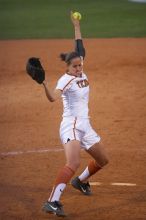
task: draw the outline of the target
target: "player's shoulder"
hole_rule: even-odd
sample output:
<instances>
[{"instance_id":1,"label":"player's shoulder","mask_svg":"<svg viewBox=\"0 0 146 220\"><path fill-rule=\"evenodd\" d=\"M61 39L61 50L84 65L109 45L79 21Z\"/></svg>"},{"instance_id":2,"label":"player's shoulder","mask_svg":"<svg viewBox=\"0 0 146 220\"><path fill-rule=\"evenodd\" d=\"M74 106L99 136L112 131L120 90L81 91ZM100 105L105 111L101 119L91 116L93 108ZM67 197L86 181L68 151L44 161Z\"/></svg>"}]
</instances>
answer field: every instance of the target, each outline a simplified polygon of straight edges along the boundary
<instances>
[{"instance_id":1,"label":"player's shoulder","mask_svg":"<svg viewBox=\"0 0 146 220\"><path fill-rule=\"evenodd\" d=\"M64 74L60 77L60 78L57 83L56 89L59 89L65 92L69 87L70 89L70 85L71 87L73 80L74 82L75 77L70 75L66 73Z\"/></svg>"}]
</instances>

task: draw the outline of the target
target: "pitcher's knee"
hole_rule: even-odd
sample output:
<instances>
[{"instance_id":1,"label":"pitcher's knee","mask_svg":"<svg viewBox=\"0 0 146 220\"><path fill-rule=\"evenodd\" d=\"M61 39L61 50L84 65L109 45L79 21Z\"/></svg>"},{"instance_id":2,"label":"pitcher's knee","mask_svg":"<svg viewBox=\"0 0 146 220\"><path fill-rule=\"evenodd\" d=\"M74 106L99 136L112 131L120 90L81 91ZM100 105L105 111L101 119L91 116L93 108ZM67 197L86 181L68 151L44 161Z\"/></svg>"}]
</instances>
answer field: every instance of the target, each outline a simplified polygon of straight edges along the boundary
<instances>
[{"instance_id":1,"label":"pitcher's knee","mask_svg":"<svg viewBox=\"0 0 146 220\"><path fill-rule=\"evenodd\" d=\"M79 167L80 166L80 162L79 161L76 161L72 162L67 162L67 166L69 166L72 170L76 171Z\"/></svg>"},{"instance_id":2,"label":"pitcher's knee","mask_svg":"<svg viewBox=\"0 0 146 220\"><path fill-rule=\"evenodd\" d=\"M106 156L101 163L101 165L102 167L108 164L109 162L109 160Z\"/></svg>"},{"instance_id":3,"label":"pitcher's knee","mask_svg":"<svg viewBox=\"0 0 146 220\"><path fill-rule=\"evenodd\" d=\"M100 161L101 162L97 161L96 160L97 164L99 164L100 167L101 165L101 168L108 164L109 162L108 158L106 157L104 158Z\"/></svg>"}]
</instances>

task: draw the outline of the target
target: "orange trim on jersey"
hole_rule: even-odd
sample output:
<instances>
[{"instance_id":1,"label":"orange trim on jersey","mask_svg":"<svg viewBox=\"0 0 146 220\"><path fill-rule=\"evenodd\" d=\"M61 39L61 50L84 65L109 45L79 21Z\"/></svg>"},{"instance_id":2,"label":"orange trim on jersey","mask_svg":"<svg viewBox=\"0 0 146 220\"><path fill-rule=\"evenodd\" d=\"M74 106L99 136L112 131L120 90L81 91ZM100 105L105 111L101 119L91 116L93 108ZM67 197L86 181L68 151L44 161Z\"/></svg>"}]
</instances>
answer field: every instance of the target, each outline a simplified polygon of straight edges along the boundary
<instances>
[{"instance_id":1,"label":"orange trim on jersey","mask_svg":"<svg viewBox=\"0 0 146 220\"><path fill-rule=\"evenodd\" d=\"M64 87L62 91L69 85L71 81L75 79L76 78L74 78L70 80Z\"/></svg>"},{"instance_id":2,"label":"orange trim on jersey","mask_svg":"<svg viewBox=\"0 0 146 220\"><path fill-rule=\"evenodd\" d=\"M76 140L75 130L76 128L75 127L77 119L78 118L75 118L74 127L73 128L73 132L75 140Z\"/></svg>"}]
</instances>

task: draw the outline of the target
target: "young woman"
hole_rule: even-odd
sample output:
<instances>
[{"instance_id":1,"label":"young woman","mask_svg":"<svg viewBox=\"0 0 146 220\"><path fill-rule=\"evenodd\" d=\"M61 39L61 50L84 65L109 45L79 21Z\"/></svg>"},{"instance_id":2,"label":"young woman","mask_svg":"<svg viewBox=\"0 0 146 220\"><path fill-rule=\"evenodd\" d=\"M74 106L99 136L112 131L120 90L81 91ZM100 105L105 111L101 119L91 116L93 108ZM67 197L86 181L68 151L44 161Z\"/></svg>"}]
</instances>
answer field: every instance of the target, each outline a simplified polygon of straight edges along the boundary
<instances>
[{"instance_id":1,"label":"young woman","mask_svg":"<svg viewBox=\"0 0 146 220\"><path fill-rule=\"evenodd\" d=\"M93 129L90 124L88 112L89 90L89 83L86 75L83 71L83 60L85 56L85 51L82 40L80 28L80 23L78 19L74 19L71 11L71 20L73 24L75 33L75 51L60 55L61 59L66 62L67 69L66 73L58 80L57 85L54 91L49 90L46 80L43 84L47 98L51 103L62 97L64 109L63 114L63 118L60 127L60 136L64 149L66 157L66 162L65 166L61 169L57 175L55 183L50 196L47 202L43 205L43 210L47 212L56 214L58 216L65 216L62 204L59 202L61 195L67 184L71 179L80 165L80 149L84 148L93 158L83 172L77 177L72 180L71 183L73 187L79 190L85 195L91 195L90 185L88 181L89 177L96 173L108 163L108 159L103 146L100 141L100 137Z\"/></svg>"}]
</instances>

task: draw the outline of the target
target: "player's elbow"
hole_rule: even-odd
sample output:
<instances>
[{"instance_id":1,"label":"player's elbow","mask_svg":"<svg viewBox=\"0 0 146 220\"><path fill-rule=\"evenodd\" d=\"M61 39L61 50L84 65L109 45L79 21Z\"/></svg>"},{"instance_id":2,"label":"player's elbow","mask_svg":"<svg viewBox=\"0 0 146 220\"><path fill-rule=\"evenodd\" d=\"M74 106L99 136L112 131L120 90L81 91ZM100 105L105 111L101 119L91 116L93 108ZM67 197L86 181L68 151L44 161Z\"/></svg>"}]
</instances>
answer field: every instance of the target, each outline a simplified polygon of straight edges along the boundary
<instances>
[{"instance_id":1,"label":"player's elbow","mask_svg":"<svg viewBox=\"0 0 146 220\"><path fill-rule=\"evenodd\" d=\"M52 102L56 101L56 98L54 96L50 95L47 94L47 97L50 102Z\"/></svg>"},{"instance_id":2,"label":"player's elbow","mask_svg":"<svg viewBox=\"0 0 146 220\"><path fill-rule=\"evenodd\" d=\"M54 102L57 101L53 98L50 98L49 100L50 102Z\"/></svg>"}]
</instances>

